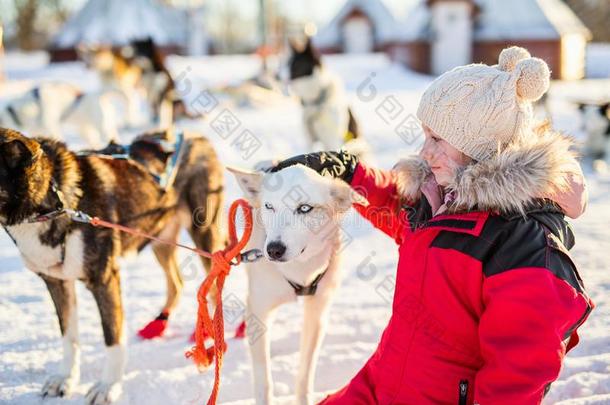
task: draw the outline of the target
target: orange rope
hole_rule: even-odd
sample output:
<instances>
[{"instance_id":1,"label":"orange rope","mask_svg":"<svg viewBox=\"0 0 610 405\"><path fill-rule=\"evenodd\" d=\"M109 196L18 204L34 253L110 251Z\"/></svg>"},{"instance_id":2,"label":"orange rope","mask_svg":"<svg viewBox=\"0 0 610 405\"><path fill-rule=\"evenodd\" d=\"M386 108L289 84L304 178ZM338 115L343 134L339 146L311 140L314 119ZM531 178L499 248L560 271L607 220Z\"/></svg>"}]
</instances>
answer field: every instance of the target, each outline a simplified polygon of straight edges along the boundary
<instances>
[{"instance_id":1,"label":"orange rope","mask_svg":"<svg viewBox=\"0 0 610 405\"><path fill-rule=\"evenodd\" d=\"M236 265L241 261L240 253L249 241L252 231L253 223L251 209L246 200L240 199L233 202L229 212L229 246L223 250L212 253L158 238L138 230L121 225L108 222L95 217L89 222L94 226L98 226L115 229L137 236L143 237L161 243L185 248L201 256L207 257L212 259L211 271L201 285L198 292L198 301L199 305L195 336L195 346L185 354L188 358L192 357L196 365L200 368L204 368L210 366L216 357L214 385L207 404L212 405L216 404L220 381L220 372L223 362L223 356L226 349L226 344L224 338L224 325L222 301L222 292L225 280L230 270L231 260L236 259ZM241 207L245 218L245 227L241 239L237 241L236 226L236 216L238 207ZM208 305L207 296L214 282L217 288L216 306L212 319L208 311ZM208 348L204 347L206 336L211 336L213 340L212 346Z\"/></svg>"},{"instance_id":2,"label":"orange rope","mask_svg":"<svg viewBox=\"0 0 610 405\"><path fill-rule=\"evenodd\" d=\"M253 224L251 209L248 203L241 199L236 201L231 205L229 213L229 245L226 249L216 252L212 255L212 270L201 285L198 294L199 307L195 335L195 346L185 356L192 357L196 365L200 368L210 366L216 357L214 385L207 404L212 405L216 404L220 380L220 372L223 361L223 355L226 350L226 344L224 340L224 325L222 301L222 292L225 280L230 270L231 261L236 258L239 264L241 250L245 247L251 236ZM245 227L241 240L237 240L235 224L237 209L240 205L245 217ZM217 288L216 306L212 320L208 312L207 296L214 282ZM206 336L211 336L213 340L213 345L207 349L204 344Z\"/></svg>"}]
</instances>

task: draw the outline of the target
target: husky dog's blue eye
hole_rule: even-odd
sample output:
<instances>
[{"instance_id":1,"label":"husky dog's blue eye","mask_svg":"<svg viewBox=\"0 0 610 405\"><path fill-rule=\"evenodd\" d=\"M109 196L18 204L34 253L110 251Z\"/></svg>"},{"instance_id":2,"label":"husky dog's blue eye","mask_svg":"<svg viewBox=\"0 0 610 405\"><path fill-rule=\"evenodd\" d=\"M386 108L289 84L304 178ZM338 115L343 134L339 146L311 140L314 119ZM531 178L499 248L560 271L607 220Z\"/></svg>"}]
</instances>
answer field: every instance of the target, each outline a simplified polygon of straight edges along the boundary
<instances>
[{"instance_id":1,"label":"husky dog's blue eye","mask_svg":"<svg viewBox=\"0 0 610 405\"><path fill-rule=\"evenodd\" d=\"M302 204L298 206L296 211L300 214L305 214L311 211L314 208L310 205L306 204Z\"/></svg>"},{"instance_id":2,"label":"husky dog's blue eye","mask_svg":"<svg viewBox=\"0 0 610 405\"><path fill-rule=\"evenodd\" d=\"M265 203L264 205L266 209L270 210L274 210L274 207L269 203Z\"/></svg>"}]
</instances>

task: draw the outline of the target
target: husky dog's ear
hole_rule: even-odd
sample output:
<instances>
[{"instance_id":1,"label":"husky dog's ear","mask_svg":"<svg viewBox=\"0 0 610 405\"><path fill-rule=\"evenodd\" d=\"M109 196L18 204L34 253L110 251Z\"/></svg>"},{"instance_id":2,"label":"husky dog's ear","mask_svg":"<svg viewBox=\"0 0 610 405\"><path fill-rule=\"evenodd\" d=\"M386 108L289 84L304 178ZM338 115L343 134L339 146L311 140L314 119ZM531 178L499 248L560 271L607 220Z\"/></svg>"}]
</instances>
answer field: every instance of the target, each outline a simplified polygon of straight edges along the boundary
<instances>
[{"instance_id":1,"label":"husky dog's ear","mask_svg":"<svg viewBox=\"0 0 610 405\"><path fill-rule=\"evenodd\" d=\"M258 207L260 203L259 197L262 185L263 173L259 172L254 172L227 166L227 168L235 177L246 198L254 207Z\"/></svg>"},{"instance_id":2,"label":"husky dog's ear","mask_svg":"<svg viewBox=\"0 0 610 405\"><path fill-rule=\"evenodd\" d=\"M602 105L600 108L601 114L609 119L610 119L610 103L609 103Z\"/></svg>"},{"instance_id":3,"label":"husky dog's ear","mask_svg":"<svg viewBox=\"0 0 610 405\"><path fill-rule=\"evenodd\" d=\"M292 55L294 55L300 53L297 46L296 45L294 40L292 39L288 39L288 41L287 41Z\"/></svg>"},{"instance_id":4,"label":"husky dog's ear","mask_svg":"<svg viewBox=\"0 0 610 405\"><path fill-rule=\"evenodd\" d=\"M338 179L333 179L333 182L330 193L335 207L337 208L339 212L345 212L355 203L366 207L370 204L367 199L353 189L343 181Z\"/></svg>"},{"instance_id":5,"label":"husky dog's ear","mask_svg":"<svg viewBox=\"0 0 610 405\"><path fill-rule=\"evenodd\" d=\"M311 62L314 66L318 67L321 66L321 55L318 49L313 45L312 38L311 36L307 36L307 40L306 45L303 52L302 53L307 55L311 58Z\"/></svg>"},{"instance_id":6,"label":"husky dog's ear","mask_svg":"<svg viewBox=\"0 0 610 405\"><path fill-rule=\"evenodd\" d=\"M32 157L32 153L25 143L19 140L11 140L13 141L6 142L0 145L0 154L10 169L15 169L19 167L24 167L28 165L31 161Z\"/></svg>"},{"instance_id":7,"label":"husky dog's ear","mask_svg":"<svg viewBox=\"0 0 610 405\"><path fill-rule=\"evenodd\" d=\"M306 39L306 41L303 53L308 53L312 54L313 53L313 49L312 40L311 36L307 36Z\"/></svg>"}]
</instances>

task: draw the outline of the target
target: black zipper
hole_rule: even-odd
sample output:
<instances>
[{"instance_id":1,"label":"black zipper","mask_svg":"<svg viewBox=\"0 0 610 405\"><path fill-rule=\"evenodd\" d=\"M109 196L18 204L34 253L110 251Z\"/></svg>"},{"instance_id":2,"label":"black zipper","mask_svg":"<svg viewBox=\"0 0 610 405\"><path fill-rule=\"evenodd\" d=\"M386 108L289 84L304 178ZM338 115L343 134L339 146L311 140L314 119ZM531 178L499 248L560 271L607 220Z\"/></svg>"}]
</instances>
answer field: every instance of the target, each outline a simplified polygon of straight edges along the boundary
<instances>
[{"instance_id":1,"label":"black zipper","mask_svg":"<svg viewBox=\"0 0 610 405\"><path fill-rule=\"evenodd\" d=\"M458 405L467 405L468 391L468 380L461 380L459 383L459 400Z\"/></svg>"}]
</instances>

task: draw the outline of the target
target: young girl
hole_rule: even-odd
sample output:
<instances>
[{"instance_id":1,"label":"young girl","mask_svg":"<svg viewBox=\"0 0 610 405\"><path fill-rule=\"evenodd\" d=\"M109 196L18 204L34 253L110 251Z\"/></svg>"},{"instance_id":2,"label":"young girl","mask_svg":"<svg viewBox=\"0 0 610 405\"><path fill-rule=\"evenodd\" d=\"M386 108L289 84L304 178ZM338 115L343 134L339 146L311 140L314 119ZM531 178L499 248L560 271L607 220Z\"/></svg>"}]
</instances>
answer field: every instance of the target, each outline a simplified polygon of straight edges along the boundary
<instances>
[{"instance_id":1,"label":"young girl","mask_svg":"<svg viewBox=\"0 0 610 405\"><path fill-rule=\"evenodd\" d=\"M585 320L593 307L568 252L575 240L564 215L578 217L586 206L586 191L583 176L571 150L571 141L545 128L534 128L531 104L548 90L550 74L546 63L519 47L504 49L496 66L477 64L457 68L437 78L424 93L417 113L427 138L419 156L400 161L390 173L371 168L345 152L327 152L298 156L280 163L273 171L301 162L323 174L341 178L369 200L369 207L355 206L373 225L397 241L399 258L392 314L376 351L349 384L323 401L323 405L350 404L512 404L539 404L560 371L563 357L578 341L576 330Z\"/></svg>"}]
</instances>

